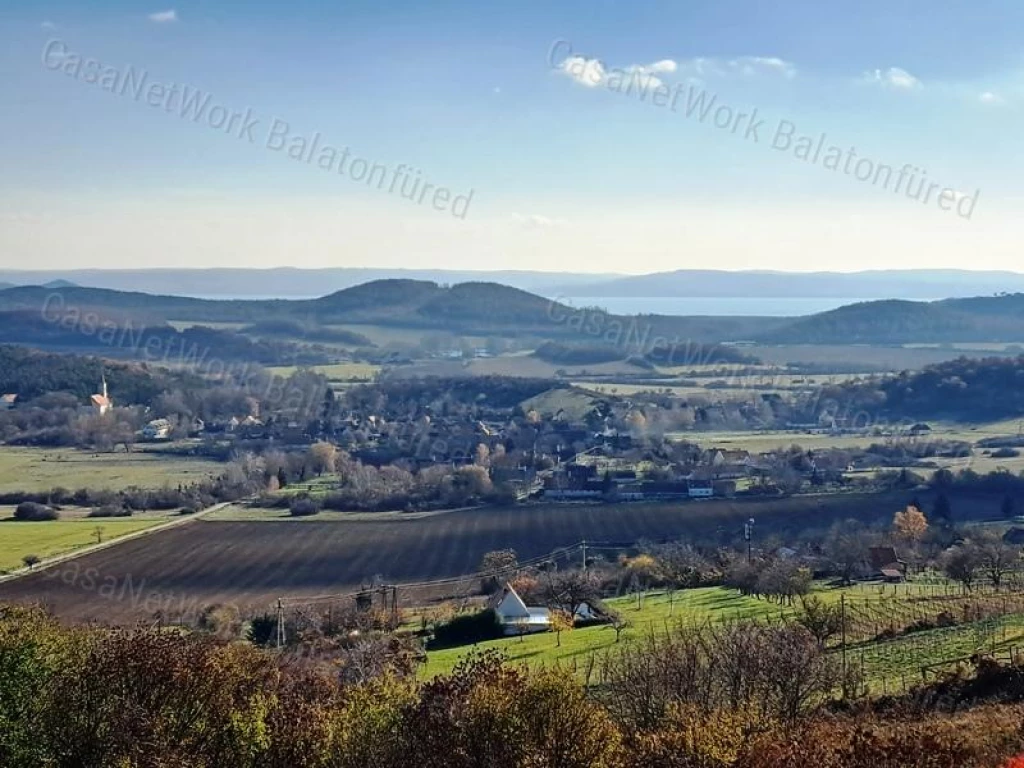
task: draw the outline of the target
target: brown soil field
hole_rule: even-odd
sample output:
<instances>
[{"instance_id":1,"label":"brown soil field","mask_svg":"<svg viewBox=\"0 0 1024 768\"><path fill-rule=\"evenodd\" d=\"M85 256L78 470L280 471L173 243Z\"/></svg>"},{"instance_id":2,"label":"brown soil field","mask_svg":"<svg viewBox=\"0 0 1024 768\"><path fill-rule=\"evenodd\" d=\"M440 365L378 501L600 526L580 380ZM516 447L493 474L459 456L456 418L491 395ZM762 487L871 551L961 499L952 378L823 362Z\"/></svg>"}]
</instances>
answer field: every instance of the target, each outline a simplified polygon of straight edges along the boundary
<instances>
[{"instance_id":1,"label":"brown soil field","mask_svg":"<svg viewBox=\"0 0 1024 768\"><path fill-rule=\"evenodd\" d=\"M658 541L708 535L738 544L743 521L754 516L758 538L800 529L825 528L837 520L855 517L865 521L887 521L915 495L905 492L891 494L814 496L766 500L717 500L668 504L539 504L496 509L461 510L417 519L237 522L200 520L96 552L0 585L0 600L38 601L69 620L121 623L152 620L160 614L170 620L192 620L203 605L231 603L247 614L272 609L277 597L302 597L349 591L378 576L387 583L407 584L474 573L486 551L512 547L523 561L584 540L612 545L601 553L614 558L614 549L642 540ZM1001 497L950 495L957 521L998 518ZM917 496L929 510L933 501L926 492Z\"/></svg>"}]
</instances>

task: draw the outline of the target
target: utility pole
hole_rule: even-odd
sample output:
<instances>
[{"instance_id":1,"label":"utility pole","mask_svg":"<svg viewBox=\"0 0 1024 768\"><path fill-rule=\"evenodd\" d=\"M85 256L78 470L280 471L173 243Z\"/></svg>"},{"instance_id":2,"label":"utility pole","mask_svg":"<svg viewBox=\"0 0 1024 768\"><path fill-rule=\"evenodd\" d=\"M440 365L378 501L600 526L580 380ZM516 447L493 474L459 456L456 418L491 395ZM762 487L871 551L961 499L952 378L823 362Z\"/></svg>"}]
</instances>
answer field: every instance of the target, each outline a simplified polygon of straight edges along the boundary
<instances>
[{"instance_id":1,"label":"utility pole","mask_svg":"<svg viewBox=\"0 0 1024 768\"><path fill-rule=\"evenodd\" d=\"M588 573L587 572L587 545L584 539L581 544L582 550L582 569L584 574Z\"/></svg>"},{"instance_id":2,"label":"utility pole","mask_svg":"<svg viewBox=\"0 0 1024 768\"><path fill-rule=\"evenodd\" d=\"M841 593L841 646L842 668L842 674L843 680L842 687L844 699L848 697L847 651L846 632L846 606L845 593Z\"/></svg>"},{"instance_id":3,"label":"utility pole","mask_svg":"<svg viewBox=\"0 0 1024 768\"><path fill-rule=\"evenodd\" d=\"M747 545L747 557L748 565L752 563L752 537L755 520L751 517L744 526L744 535Z\"/></svg>"},{"instance_id":4,"label":"utility pole","mask_svg":"<svg viewBox=\"0 0 1024 768\"><path fill-rule=\"evenodd\" d=\"M282 600L279 598L277 602L277 623L276 644L278 649L282 648L285 644L285 628L283 606Z\"/></svg>"}]
</instances>

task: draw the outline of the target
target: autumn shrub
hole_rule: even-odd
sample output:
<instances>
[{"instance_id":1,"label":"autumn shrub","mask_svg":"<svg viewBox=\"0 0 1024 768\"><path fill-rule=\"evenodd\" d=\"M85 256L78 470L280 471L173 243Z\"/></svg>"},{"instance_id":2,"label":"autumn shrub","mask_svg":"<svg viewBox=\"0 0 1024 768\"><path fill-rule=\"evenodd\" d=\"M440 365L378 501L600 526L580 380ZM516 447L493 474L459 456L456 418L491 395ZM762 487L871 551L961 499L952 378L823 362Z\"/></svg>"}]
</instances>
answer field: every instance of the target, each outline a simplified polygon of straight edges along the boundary
<instances>
[{"instance_id":1,"label":"autumn shrub","mask_svg":"<svg viewBox=\"0 0 1024 768\"><path fill-rule=\"evenodd\" d=\"M833 679L816 640L808 632L752 625L674 632L668 640L640 639L622 653L597 690L584 687L567 669L514 667L493 651L471 655L448 674L417 681L398 636L363 631L327 636L285 653L215 636L222 623L234 633L234 614L210 613L208 632L183 633L180 629L113 630L94 627L64 627L39 608L0 605L0 765L4 768L171 768L384 768L521 766L532 768L972 768L1002 766L1024 750L1022 671L984 663L973 678L955 678L889 702L859 701L834 712L819 706Z\"/></svg>"}]
</instances>

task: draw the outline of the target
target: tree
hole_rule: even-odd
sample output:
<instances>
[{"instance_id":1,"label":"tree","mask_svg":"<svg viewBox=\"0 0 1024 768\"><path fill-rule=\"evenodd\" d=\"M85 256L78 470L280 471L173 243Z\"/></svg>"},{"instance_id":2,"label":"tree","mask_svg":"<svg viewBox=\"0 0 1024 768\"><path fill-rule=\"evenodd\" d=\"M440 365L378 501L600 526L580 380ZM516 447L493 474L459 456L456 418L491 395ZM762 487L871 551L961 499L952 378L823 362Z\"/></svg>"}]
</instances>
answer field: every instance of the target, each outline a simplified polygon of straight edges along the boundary
<instances>
[{"instance_id":1,"label":"tree","mask_svg":"<svg viewBox=\"0 0 1024 768\"><path fill-rule=\"evenodd\" d=\"M928 528L927 518L919 509L913 506L907 506L905 510L895 512L893 520L893 531L895 536L907 542L919 542L927 532Z\"/></svg>"},{"instance_id":2,"label":"tree","mask_svg":"<svg viewBox=\"0 0 1024 768\"><path fill-rule=\"evenodd\" d=\"M633 575L637 584L641 590L647 589L652 582L656 579L659 574L659 562L651 555L646 553L642 553L632 558L626 559L624 564L629 573Z\"/></svg>"},{"instance_id":3,"label":"tree","mask_svg":"<svg viewBox=\"0 0 1024 768\"><path fill-rule=\"evenodd\" d=\"M971 590L983 561L982 555L978 547L971 540L961 544L957 544L946 551L941 558L941 563L944 573L950 578L961 583L967 591Z\"/></svg>"},{"instance_id":4,"label":"tree","mask_svg":"<svg viewBox=\"0 0 1024 768\"><path fill-rule=\"evenodd\" d=\"M515 634L519 637L521 642L523 642L525 636L530 630L530 626L528 618L524 617L521 617L514 619L512 624Z\"/></svg>"},{"instance_id":5,"label":"tree","mask_svg":"<svg viewBox=\"0 0 1024 768\"><path fill-rule=\"evenodd\" d=\"M104 530L103 526L95 526L93 533L96 539L96 543L98 544L102 543L102 541Z\"/></svg>"},{"instance_id":6,"label":"tree","mask_svg":"<svg viewBox=\"0 0 1024 768\"><path fill-rule=\"evenodd\" d=\"M845 585L850 585L853 579L865 572L871 543L871 535L854 522L834 526L825 542L824 550Z\"/></svg>"},{"instance_id":7,"label":"tree","mask_svg":"<svg viewBox=\"0 0 1024 768\"><path fill-rule=\"evenodd\" d=\"M486 552L481 561L480 570L485 573L498 575L502 575L515 570L518 564L516 551L512 549L503 549Z\"/></svg>"},{"instance_id":8,"label":"tree","mask_svg":"<svg viewBox=\"0 0 1024 768\"><path fill-rule=\"evenodd\" d=\"M609 612L609 625L615 632L616 643L618 643L622 632L631 627L632 623L623 615L617 612Z\"/></svg>"},{"instance_id":9,"label":"tree","mask_svg":"<svg viewBox=\"0 0 1024 768\"><path fill-rule=\"evenodd\" d=\"M481 467L485 467L489 466L490 460L490 450L487 444L483 443L478 443L474 452L474 464Z\"/></svg>"},{"instance_id":10,"label":"tree","mask_svg":"<svg viewBox=\"0 0 1024 768\"><path fill-rule=\"evenodd\" d=\"M338 456L338 450L336 446L330 443L320 441L313 444L308 450L308 456L311 469L319 476L326 472L330 472L334 470L335 462Z\"/></svg>"},{"instance_id":11,"label":"tree","mask_svg":"<svg viewBox=\"0 0 1024 768\"><path fill-rule=\"evenodd\" d=\"M674 612L674 604L675 590L699 587L703 582L711 568L707 560L689 544L674 543L658 547L653 553L657 561L660 574L665 580L668 591L671 616Z\"/></svg>"},{"instance_id":12,"label":"tree","mask_svg":"<svg viewBox=\"0 0 1024 768\"><path fill-rule=\"evenodd\" d=\"M574 626L574 619L572 615L565 611L559 609L555 609L550 612L550 627L556 634L556 646L560 648L560 636L563 631L571 631Z\"/></svg>"},{"instance_id":13,"label":"tree","mask_svg":"<svg viewBox=\"0 0 1024 768\"><path fill-rule=\"evenodd\" d=\"M29 569L29 570L33 570L35 566L41 562L40 556L33 554L26 554L22 559L23 565Z\"/></svg>"},{"instance_id":14,"label":"tree","mask_svg":"<svg viewBox=\"0 0 1024 768\"><path fill-rule=\"evenodd\" d=\"M561 610L573 615L582 603L595 601L599 596L599 589L594 579L591 575L580 570L572 570L552 573L548 573L541 588L541 596L544 603L549 607Z\"/></svg>"},{"instance_id":15,"label":"tree","mask_svg":"<svg viewBox=\"0 0 1024 768\"><path fill-rule=\"evenodd\" d=\"M496 591L502 582L511 578L518 564L516 552L511 549L488 551L481 560L480 571L484 574L483 585L484 591L489 593Z\"/></svg>"},{"instance_id":16,"label":"tree","mask_svg":"<svg viewBox=\"0 0 1024 768\"><path fill-rule=\"evenodd\" d=\"M945 525L952 523L952 509L948 498L945 493L939 493L935 501L933 509L933 518ZM940 474L937 471L936 475Z\"/></svg>"},{"instance_id":17,"label":"tree","mask_svg":"<svg viewBox=\"0 0 1024 768\"><path fill-rule=\"evenodd\" d=\"M811 633L817 641L820 648L824 649L829 639L843 631L843 618L841 606L834 604L828 604L816 596L801 596L801 610L797 617L797 621Z\"/></svg>"},{"instance_id":18,"label":"tree","mask_svg":"<svg viewBox=\"0 0 1024 768\"><path fill-rule=\"evenodd\" d=\"M1020 552L1017 548L1004 542L1000 536L993 532L984 531L976 535L974 542L977 547L982 571L987 575L996 589L1000 588L1004 577L1008 572L1012 571L1020 559Z\"/></svg>"}]
</instances>

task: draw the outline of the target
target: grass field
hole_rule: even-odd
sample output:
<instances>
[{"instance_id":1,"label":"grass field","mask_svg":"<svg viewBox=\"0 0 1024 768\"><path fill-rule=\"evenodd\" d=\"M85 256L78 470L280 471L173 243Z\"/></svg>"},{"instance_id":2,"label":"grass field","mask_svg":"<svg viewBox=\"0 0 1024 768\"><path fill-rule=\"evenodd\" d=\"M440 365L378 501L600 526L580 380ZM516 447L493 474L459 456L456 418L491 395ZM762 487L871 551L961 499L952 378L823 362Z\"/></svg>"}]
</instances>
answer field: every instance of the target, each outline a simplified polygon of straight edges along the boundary
<instances>
[{"instance_id":1,"label":"grass field","mask_svg":"<svg viewBox=\"0 0 1024 768\"><path fill-rule=\"evenodd\" d=\"M613 598L605 602L609 607L621 613L632 625L621 633L620 643L628 643L650 631L665 632L666 622L678 621L700 623L708 620L729 617L744 619L779 615L780 607L752 597L740 595L736 591L722 587L708 587L677 592L672 603L664 593L653 593L645 597L639 610L634 597ZM555 633L545 633L487 641L475 645L427 652L427 662L420 671L425 678L449 671L465 655L475 650L491 649L501 651L514 663L545 664L583 662L588 655L612 649L616 644L615 631L607 626L593 626L562 633L560 647Z\"/></svg>"},{"instance_id":2,"label":"grass field","mask_svg":"<svg viewBox=\"0 0 1024 768\"><path fill-rule=\"evenodd\" d=\"M40 522L21 522L10 519L13 508L0 507L0 574L22 567L22 557L31 554L44 558L66 553L97 542L96 527L103 528L102 537L104 541L148 528L164 521L164 518L152 517L141 519L94 519L85 518Z\"/></svg>"},{"instance_id":3,"label":"grass field","mask_svg":"<svg viewBox=\"0 0 1024 768\"><path fill-rule=\"evenodd\" d=\"M686 432L668 433L671 439L695 440L708 447L727 447L759 452L788 447L794 443L808 449L835 447L840 448L865 448L874 443L884 443L888 438L881 435L834 435L827 433L811 433L801 430L741 430L737 431ZM1012 419L973 425L937 422L930 423L931 432L915 439L919 442L938 440L961 441L973 443L986 438L1017 435L1024 427L1024 420ZM991 459L982 455L980 449L976 449L970 464L975 471L988 472L1003 466L1015 472L1024 469L1024 458L1008 459ZM966 458L948 461L951 467L964 468L969 462ZM908 440L912 438L897 436L896 440Z\"/></svg>"},{"instance_id":4,"label":"grass field","mask_svg":"<svg viewBox=\"0 0 1024 768\"><path fill-rule=\"evenodd\" d=\"M118 490L131 486L158 488L166 484L174 486L207 477L220 471L220 464L203 459L170 456L138 450L132 452L96 453L71 449L47 449L0 446L0 492L21 491L42 491L57 487L73 490L81 488Z\"/></svg>"},{"instance_id":5,"label":"grass field","mask_svg":"<svg viewBox=\"0 0 1024 768\"><path fill-rule=\"evenodd\" d=\"M584 669L589 657L601 655L653 633L665 633L678 623L699 625L707 621L742 620L776 621L783 617L791 618L796 609L745 596L725 587L709 587L678 592L672 600L663 592L648 593L638 608L635 597L613 598L605 603L631 622L616 645L615 630L608 626L588 627L562 633L560 644L556 635L550 632L483 642L475 645L428 652L427 661L419 672L425 679L449 672L460 659L473 652L486 649L500 651L514 664L520 663L532 666L562 664ZM887 640L850 644L847 653L848 665L862 670L865 682L873 693L895 692L922 680L922 667L946 662L979 652L1003 654L1024 644L1024 615L1013 614L968 624L914 633ZM882 588L871 584L844 589L831 589L818 585L814 593L829 602L838 601L843 594L855 601L873 600L884 601L897 596L915 595L920 588L913 584Z\"/></svg>"}]
</instances>

